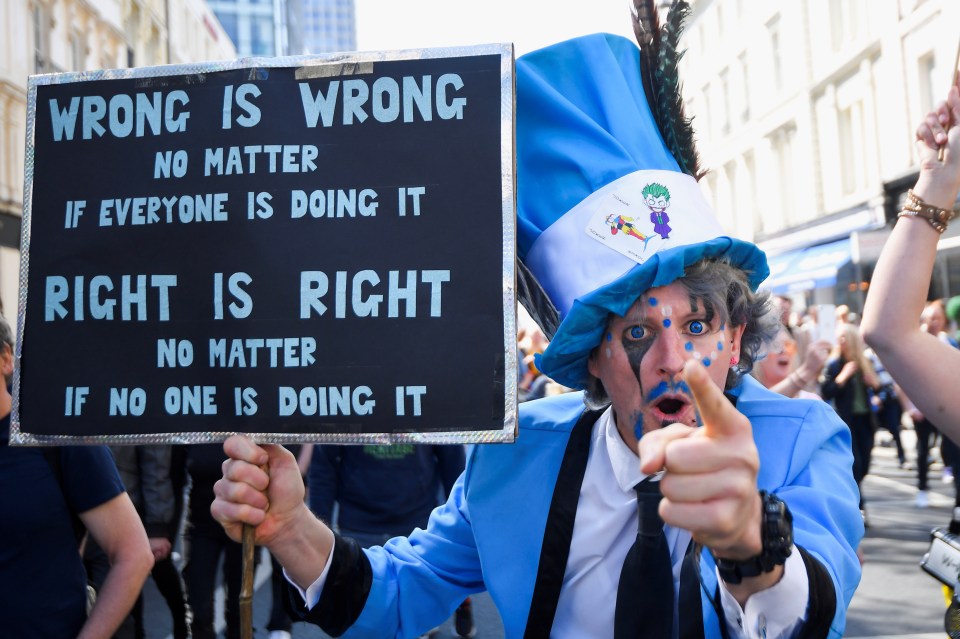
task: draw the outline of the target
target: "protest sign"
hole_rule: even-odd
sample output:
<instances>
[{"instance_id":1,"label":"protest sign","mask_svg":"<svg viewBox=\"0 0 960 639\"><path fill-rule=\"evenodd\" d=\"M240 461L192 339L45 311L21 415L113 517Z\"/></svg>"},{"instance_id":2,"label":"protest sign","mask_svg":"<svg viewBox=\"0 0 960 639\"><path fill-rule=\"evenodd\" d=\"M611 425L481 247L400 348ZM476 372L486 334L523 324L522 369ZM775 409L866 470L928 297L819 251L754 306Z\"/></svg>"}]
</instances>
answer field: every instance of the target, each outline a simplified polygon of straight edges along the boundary
<instances>
[{"instance_id":1,"label":"protest sign","mask_svg":"<svg viewBox=\"0 0 960 639\"><path fill-rule=\"evenodd\" d=\"M510 44L452 49L362 53L40 76L30 78L19 328L11 436L12 443L216 442L237 431L276 442L469 442L513 440L516 408L516 341L514 283L513 56Z\"/></svg>"}]
</instances>

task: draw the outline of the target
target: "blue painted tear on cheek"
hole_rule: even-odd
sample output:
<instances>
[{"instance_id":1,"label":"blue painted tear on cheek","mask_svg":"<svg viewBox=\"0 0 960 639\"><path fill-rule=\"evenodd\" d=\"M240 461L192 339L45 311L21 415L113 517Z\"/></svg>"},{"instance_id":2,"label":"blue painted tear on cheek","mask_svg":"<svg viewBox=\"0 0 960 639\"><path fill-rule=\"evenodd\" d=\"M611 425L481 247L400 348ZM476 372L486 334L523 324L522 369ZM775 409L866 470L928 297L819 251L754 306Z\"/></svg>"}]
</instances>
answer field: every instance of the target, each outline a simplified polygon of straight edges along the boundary
<instances>
[{"instance_id":1,"label":"blue painted tear on cheek","mask_svg":"<svg viewBox=\"0 0 960 639\"><path fill-rule=\"evenodd\" d=\"M723 351L724 348L723 343L722 341L718 341L717 345L718 351Z\"/></svg>"},{"instance_id":2,"label":"blue painted tear on cheek","mask_svg":"<svg viewBox=\"0 0 960 639\"><path fill-rule=\"evenodd\" d=\"M639 442L643 435L643 420L642 415L637 421L634 428L635 436Z\"/></svg>"},{"instance_id":3,"label":"blue painted tear on cheek","mask_svg":"<svg viewBox=\"0 0 960 639\"><path fill-rule=\"evenodd\" d=\"M672 322L671 321L669 318L663 320L663 326L667 328L669 328L670 327Z\"/></svg>"},{"instance_id":4,"label":"blue painted tear on cheek","mask_svg":"<svg viewBox=\"0 0 960 639\"><path fill-rule=\"evenodd\" d=\"M658 302L657 298L653 297L649 297L648 300L649 305L653 307L657 306Z\"/></svg>"},{"instance_id":5,"label":"blue painted tear on cheek","mask_svg":"<svg viewBox=\"0 0 960 639\"><path fill-rule=\"evenodd\" d=\"M694 346L692 342L686 342L685 345L685 350L689 352L693 351Z\"/></svg>"},{"instance_id":6,"label":"blue painted tear on cheek","mask_svg":"<svg viewBox=\"0 0 960 639\"><path fill-rule=\"evenodd\" d=\"M612 342L612 333L608 332L606 335L606 341L610 342L611 340Z\"/></svg>"}]
</instances>

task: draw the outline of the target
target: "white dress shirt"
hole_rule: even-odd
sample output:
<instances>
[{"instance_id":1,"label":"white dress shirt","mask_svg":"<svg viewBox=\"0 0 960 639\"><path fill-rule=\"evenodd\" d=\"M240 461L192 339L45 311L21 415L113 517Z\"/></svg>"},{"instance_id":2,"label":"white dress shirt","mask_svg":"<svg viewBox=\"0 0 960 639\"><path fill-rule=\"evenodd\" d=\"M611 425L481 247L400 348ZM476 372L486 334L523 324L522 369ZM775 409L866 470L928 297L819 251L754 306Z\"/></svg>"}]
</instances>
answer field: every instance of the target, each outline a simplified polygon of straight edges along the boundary
<instances>
[{"instance_id":1,"label":"white dress shirt","mask_svg":"<svg viewBox=\"0 0 960 639\"><path fill-rule=\"evenodd\" d=\"M616 427L612 409L608 409L599 419L593 431L589 456L581 490L568 560L551 635L555 639L579 639L583 637L612 637L614 613L621 567L629 549L636 539L638 521L635 485L646 477L639 471L639 458L623 442ZM750 596L744 610L720 582L721 600L730 636L745 639L786 639L795 635L805 617L809 593L806 570L798 551L794 551L787 560L783 577L775 586ZM690 532L665 525L664 530L672 558L675 596L677 602L682 561L691 538ZM312 608L318 602L330 565L329 558L322 574L306 591L293 584L304 598L307 607ZM677 608L674 612L674 637L678 637Z\"/></svg>"}]
</instances>

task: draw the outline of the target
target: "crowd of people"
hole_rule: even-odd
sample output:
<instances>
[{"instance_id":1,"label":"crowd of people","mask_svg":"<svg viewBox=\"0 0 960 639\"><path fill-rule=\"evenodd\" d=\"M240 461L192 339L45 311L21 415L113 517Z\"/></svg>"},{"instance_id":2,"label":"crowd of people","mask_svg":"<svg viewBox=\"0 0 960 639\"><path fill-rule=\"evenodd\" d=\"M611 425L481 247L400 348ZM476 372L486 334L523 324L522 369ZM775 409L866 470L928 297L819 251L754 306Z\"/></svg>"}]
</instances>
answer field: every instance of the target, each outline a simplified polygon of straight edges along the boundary
<instances>
[{"instance_id":1,"label":"crowd of people","mask_svg":"<svg viewBox=\"0 0 960 639\"><path fill-rule=\"evenodd\" d=\"M813 306L800 312L792 312L793 300L785 296L777 296L776 301L782 311L783 330L753 374L767 387L792 397L817 397L829 402L851 430L854 460L853 471L858 486L869 471L872 451L878 441L895 446L899 465L904 470L917 470L916 506L925 509L929 504L929 469L933 463L942 464L942 480L951 483L955 481L954 465L960 461L956 444L948 437L942 436L940 429L926 418L897 383L873 349L864 342L858 315L844 305L836 307L834 323L836 328L833 340L817 339L822 334L817 327L817 307ZM935 299L926 303L916 322L919 329L958 349L955 338L960 300L959 296L948 300ZM916 437L915 449L909 452L905 447L901 435L902 429L913 429ZM881 429L889 433L889 439L878 439L877 434ZM868 523L866 506L861 499L861 510Z\"/></svg>"}]
</instances>

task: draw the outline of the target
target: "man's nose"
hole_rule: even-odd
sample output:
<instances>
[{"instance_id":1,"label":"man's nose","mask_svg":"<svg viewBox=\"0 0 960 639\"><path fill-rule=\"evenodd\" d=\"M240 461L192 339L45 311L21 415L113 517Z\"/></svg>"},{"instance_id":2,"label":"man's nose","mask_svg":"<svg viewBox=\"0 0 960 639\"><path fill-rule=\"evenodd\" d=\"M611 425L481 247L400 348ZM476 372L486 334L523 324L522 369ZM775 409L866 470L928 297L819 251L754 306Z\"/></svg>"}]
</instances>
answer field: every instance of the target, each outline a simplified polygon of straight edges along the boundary
<instances>
[{"instance_id":1,"label":"man's nose","mask_svg":"<svg viewBox=\"0 0 960 639\"><path fill-rule=\"evenodd\" d=\"M657 370L662 377L674 378L681 372L686 361L691 355L685 347L685 341L678 331L668 328L661 332L657 339Z\"/></svg>"}]
</instances>

